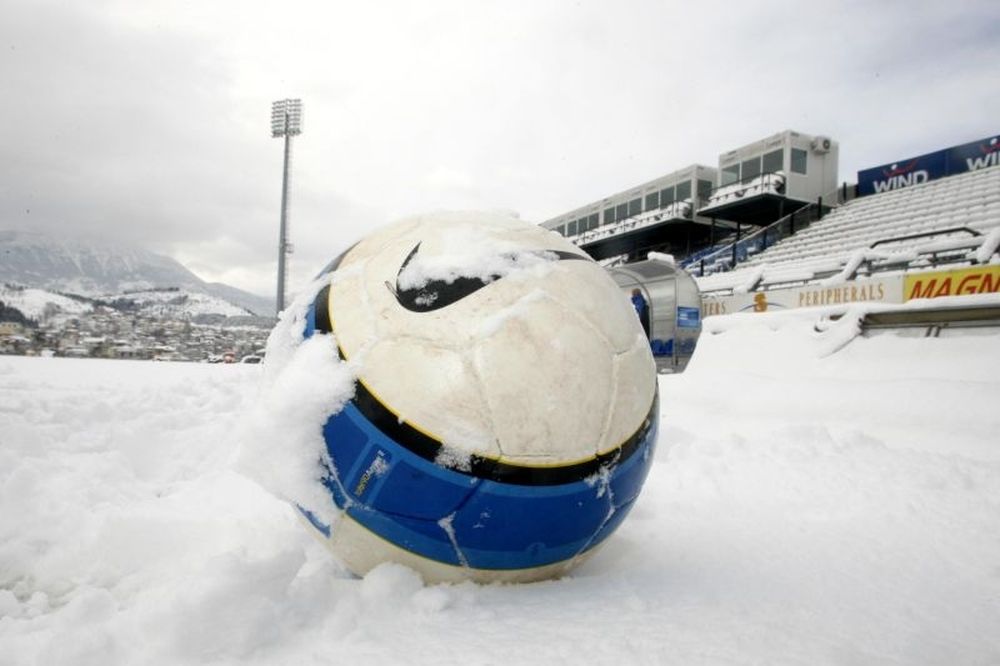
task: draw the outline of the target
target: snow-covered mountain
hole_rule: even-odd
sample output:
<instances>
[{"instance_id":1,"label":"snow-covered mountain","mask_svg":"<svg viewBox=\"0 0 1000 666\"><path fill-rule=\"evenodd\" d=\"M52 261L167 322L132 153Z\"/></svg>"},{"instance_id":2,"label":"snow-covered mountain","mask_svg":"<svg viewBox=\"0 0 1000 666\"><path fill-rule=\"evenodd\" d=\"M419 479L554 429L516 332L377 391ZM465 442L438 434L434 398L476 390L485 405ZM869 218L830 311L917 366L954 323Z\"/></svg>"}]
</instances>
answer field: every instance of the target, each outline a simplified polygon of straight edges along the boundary
<instances>
[{"instance_id":1,"label":"snow-covered mountain","mask_svg":"<svg viewBox=\"0 0 1000 666\"><path fill-rule=\"evenodd\" d=\"M117 294L102 294L94 296L70 296L40 288L24 287L0 283L0 302L19 311L28 318L38 322L54 314L77 316L90 314L98 306L103 305L153 318L176 319L196 318L200 315L220 315L226 317L246 317L253 314L245 308L210 294L175 287L133 291Z\"/></svg>"},{"instance_id":2,"label":"snow-covered mountain","mask_svg":"<svg viewBox=\"0 0 1000 666\"><path fill-rule=\"evenodd\" d=\"M37 288L11 286L0 283L0 302L11 308L15 308L29 319L36 321L43 319L49 312L57 312L70 315L80 315L89 312L93 309L93 305L85 300L71 298L60 294Z\"/></svg>"},{"instance_id":3,"label":"snow-covered mountain","mask_svg":"<svg viewBox=\"0 0 1000 666\"><path fill-rule=\"evenodd\" d=\"M0 282L96 298L105 298L119 294L174 289L178 291L174 296L187 295L190 300L199 302L199 314L208 312L231 315L235 312L269 316L275 311L273 301L223 284L205 282L175 260L140 248L119 243L69 237L59 238L39 233L0 229Z\"/></svg>"}]
</instances>

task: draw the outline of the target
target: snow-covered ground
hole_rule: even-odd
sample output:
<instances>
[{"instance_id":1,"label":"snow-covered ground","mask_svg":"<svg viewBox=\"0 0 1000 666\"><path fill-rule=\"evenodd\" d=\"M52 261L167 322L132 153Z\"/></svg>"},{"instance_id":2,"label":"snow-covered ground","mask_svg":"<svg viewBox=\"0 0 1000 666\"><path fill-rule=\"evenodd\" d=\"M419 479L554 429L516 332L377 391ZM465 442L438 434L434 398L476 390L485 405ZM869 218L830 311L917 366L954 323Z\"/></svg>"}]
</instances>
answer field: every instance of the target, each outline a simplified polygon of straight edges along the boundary
<instances>
[{"instance_id":1,"label":"snow-covered ground","mask_svg":"<svg viewBox=\"0 0 1000 666\"><path fill-rule=\"evenodd\" d=\"M224 664L778 664L1000 664L1000 335L968 334L932 339L887 335L854 339L851 318L818 326L813 312L709 318L695 358L684 375L661 377L662 431L654 467L634 511L594 558L563 580L521 586L423 585L413 572L386 564L359 581L346 574L297 519L294 511L238 471L241 442L261 391L262 367L0 357L0 665Z\"/></svg>"}]
</instances>

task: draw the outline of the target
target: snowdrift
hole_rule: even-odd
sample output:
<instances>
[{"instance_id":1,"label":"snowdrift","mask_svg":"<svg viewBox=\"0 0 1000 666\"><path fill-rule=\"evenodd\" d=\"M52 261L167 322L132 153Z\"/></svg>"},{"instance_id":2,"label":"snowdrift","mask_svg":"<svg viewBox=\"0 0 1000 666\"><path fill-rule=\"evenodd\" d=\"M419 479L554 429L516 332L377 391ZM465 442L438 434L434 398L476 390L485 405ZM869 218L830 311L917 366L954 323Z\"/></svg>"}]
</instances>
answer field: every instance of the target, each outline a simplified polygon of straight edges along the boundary
<instances>
[{"instance_id":1,"label":"snowdrift","mask_svg":"<svg viewBox=\"0 0 1000 666\"><path fill-rule=\"evenodd\" d=\"M971 333L952 338L858 337L849 318L822 324L815 311L711 318L686 374L660 377L662 428L654 469L629 520L591 561L562 581L516 586L424 585L413 572L398 566L380 566L363 579L349 577L300 524L293 509L238 470L262 380L262 367L0 357L0 664L196 664L483 663L712 664L721 663L900 664L995 663L1000 660L1000 540L1000 448L996 444L1000 390L1000 335Z\"/></svg>"}]
</instances>

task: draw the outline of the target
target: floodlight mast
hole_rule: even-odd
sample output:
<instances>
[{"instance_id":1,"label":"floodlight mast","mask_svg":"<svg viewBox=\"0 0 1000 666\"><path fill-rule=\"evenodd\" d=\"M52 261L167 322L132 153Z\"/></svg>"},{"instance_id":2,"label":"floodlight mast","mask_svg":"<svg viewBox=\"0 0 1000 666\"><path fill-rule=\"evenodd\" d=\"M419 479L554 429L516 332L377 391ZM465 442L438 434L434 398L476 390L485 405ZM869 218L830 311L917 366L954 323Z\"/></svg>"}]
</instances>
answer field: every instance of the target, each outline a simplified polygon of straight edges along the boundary
<instances>
[{"instance_id":1,"label":"floodlight mast","mask_svg":"<svg viewBox=\"0 0 1000 666\"><path fill-rule=\"evenodd\" d=\"M292 249L287 240L287 211L288 207L291 146L291 138L301 133L302 104L300 99L286 99L273 102L271 121L272 138L284 138L284 152L278 257L278 273L276 307L278 315L283 311L285 302L285 287L287 268L287 256Z\"/></svg>"}]
</instances>

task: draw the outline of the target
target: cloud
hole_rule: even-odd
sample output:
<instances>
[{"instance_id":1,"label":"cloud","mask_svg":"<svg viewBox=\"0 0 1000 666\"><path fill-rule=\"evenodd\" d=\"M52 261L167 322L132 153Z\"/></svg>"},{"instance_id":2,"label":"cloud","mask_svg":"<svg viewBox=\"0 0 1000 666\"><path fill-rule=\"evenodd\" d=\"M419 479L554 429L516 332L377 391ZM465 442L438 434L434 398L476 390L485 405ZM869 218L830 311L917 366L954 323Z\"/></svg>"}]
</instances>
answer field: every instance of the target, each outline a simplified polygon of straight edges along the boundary
<instances>
[{"instance_id":1,"label":"cloud","mask_svg":"<svg viewBox=\"0 0 1000 666\"><path fill-rule=\"evenodd\" d=\"M271 294L276 262L282 148L268 133L270 102L287 96L304 99L304 134L294 144L290 225L295 252L290 262L292 289L356 239L399 216L440 208L510 209L538 221L692 163L715 164L719 153L785 129L830 135L841 142L841 179L850 181L858 168L995 133L998 10L993 2L950 3L630 2L614 6L594 1L315 3L293 0L280 7L232 0L187 4L117 0L75 4L8 1L0 40L0 74L6 97L0 108L0 225L109 234L173 254L202 276Z\"/></svg>"}]
</instances>

